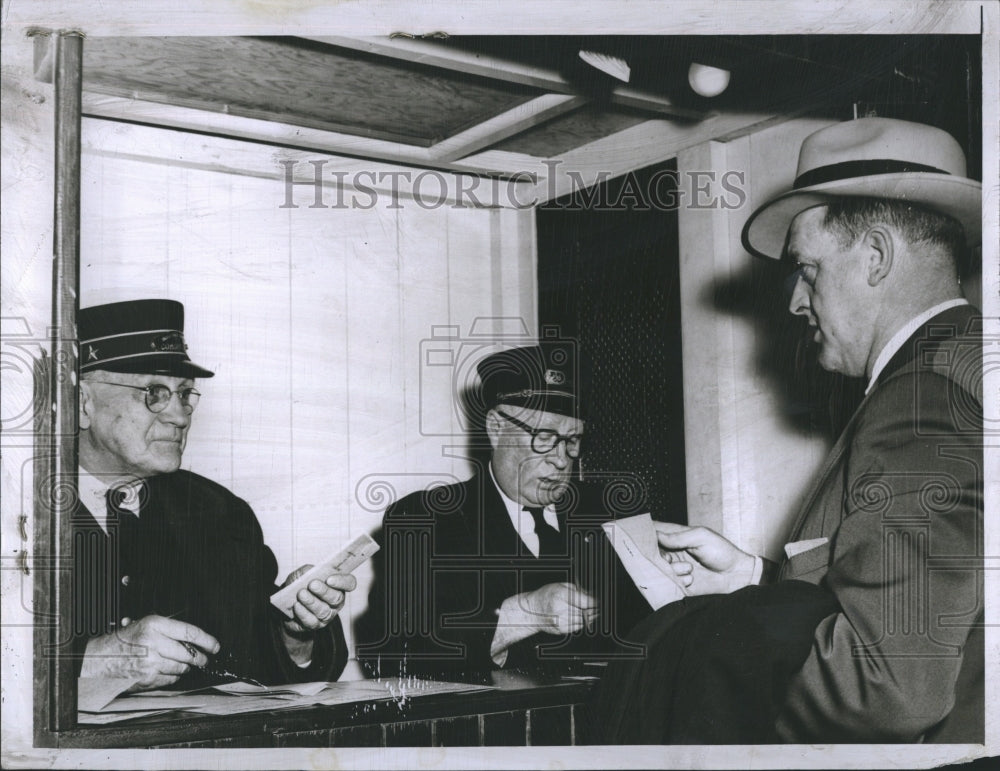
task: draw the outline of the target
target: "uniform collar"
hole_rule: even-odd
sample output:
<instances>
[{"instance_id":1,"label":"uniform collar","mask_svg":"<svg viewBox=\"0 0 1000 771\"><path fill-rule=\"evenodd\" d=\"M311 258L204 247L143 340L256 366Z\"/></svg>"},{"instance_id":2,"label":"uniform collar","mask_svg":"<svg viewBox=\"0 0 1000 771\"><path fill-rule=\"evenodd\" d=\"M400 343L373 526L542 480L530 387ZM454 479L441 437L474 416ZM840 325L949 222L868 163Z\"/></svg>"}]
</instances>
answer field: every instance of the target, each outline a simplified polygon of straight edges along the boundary
<instances>
[{"instance_id":1,"label":"uniform collar","mask_svg":"<svg viewBox=\"0 0 1000 771\"><path fill-rule=\"evenodd\" d=\"M121 483L119 477L109 478L102 478L87 471L81 467L78 470L78 487L79 499L106 531L107 505L107 493L112 484L117 488L123 488L126 492L126 496L120 505L137 516L140 512L140 490L143 484L142 480L136 479L130 482Z\"/></svg>"}]
</instances>

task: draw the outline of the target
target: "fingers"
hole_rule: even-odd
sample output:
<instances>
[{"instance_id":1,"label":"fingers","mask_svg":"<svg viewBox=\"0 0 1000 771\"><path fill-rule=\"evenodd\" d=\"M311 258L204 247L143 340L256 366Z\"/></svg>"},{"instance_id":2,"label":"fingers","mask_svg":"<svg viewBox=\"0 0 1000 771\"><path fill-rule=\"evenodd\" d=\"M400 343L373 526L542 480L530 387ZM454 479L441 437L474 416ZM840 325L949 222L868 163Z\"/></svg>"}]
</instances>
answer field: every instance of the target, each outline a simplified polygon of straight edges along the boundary
<instances>
[{"instance_id":1,"label":"fingers","mask_svg":"<svg viewBox=\"0 0 1000 771\"><path fill-rule=\"evenodd\" d=\"M343 592L353 591L356 587L357 583L356 577L349 573L333 573L326 577L325 582L328 586Z\"/></svg>"},{"instance_id":2,"label":"fingers","mask_svg":"<svg viewBox=\"0 0 1000 771\"><path fill-rule=\"evenodd\" d=\"M672 523L656 523L657 536L659 544L663 548L675 550L695 548L705 543L703 529L697 527L691 528L683 526L672 525L671 529L663 529L663 526Z\"/></svg>"},{"instance_id":3,"label":"fingers","mask_svg":"<svg viewBox=\"0 0 1000 771\"><path fill-rule=\"evenodd\" d=\"M592 610L597 608L597 599L580 587L575 585L570 585L570 589L567 598L568 604L572 607L581 610Z\"/></svg>"},{"instance_id":4,"label":"fingers","mask_svg":"<svg viewBox=\"0 0 1000 771\"><path fill-rule=\"evenodd\" d=\"M134 680L133 690L143 690L173 683L193 666L202 666L207 663L207 656L193 644L177 638L187 636L200 640L211 648L217 648L217 641L192 625L158 616L149 616L130 624L118 633L121 653L119 664L122 674Z\"/></svg>"},{"instance_id":5,"label":"fingers","mask_svg":"<svg viewBox=\"0 0 1000 771\"><path fill-rule=\"evenodd\" d=\"M148 625L154 628L163 635L172 640L191 644L208 653L214 654L219 652L220 644L216 638L194 625L182 621L156 616L148 617Z\"/></svg>"},{"instance_id":6,"label":"fingers","mask_svg":"<svg viewBox=\"0 0 1000 771\"><path fill-rule=\"evenodd\" d=\"M328 577L325 582L315 579L309 582L308 586L298 591L293 611L296 621L304 628L316 630L327 626L345 604L346 592L351 590L357 585L354 577L348 574L335 574Z\"/></svg>"},{"instance_id":7,"label":"fingers","mask_svg":"<svg viewBox=\"0 0 1000 771\"><path fill-rule=\"evenodd\" d=\"M659 533L677 533L692 529L690 526L683 525L675 523L662 521L653 521L654 529Z\"/></svg>"},{"instance_id":8,"label":"fingers","mask_svg":"<svg viewBox=\"0 0 1000 771\"><path fill-rule=\"evenodd\" d=\"M168 657L161 656L158 660L152 662L155 666L154 670L156 674L171 676L176 679L190 670L190 665ZM181 655L188 656L185 653Z\"/></svg>"},{"instance_id":9,"label":"fingers","mask_svg":"<svg viewBox=\"0 0 1000 771\"><path fill-rule=\"evenodd\" d=\"M208 663L208 656L200 649L191 643L185 642L168 640L164 648L160 654L164 657L189 666L200 667L205 667Z\"/></svg>"},{"instance_id":10,"label":"fingers","mask_svg":"<svg viewBox=\"0 0 1000 771\"><path fill-rule=\"evenodd\" d=\"M317 613L323 613L319 610L315 613L302 602L297 600L292 609L295 620L286 622L286 625L293 625L297 623L303 630L317 630L323 628L332 618L334 614L332 609L323 614L326 618L322 621Z\"/></svg>"},{"instance_id":11,"label":"fingers","mask_svg":"<svg viewBox=\"0 0 1000 771\"><path fill-rule=\"evenodd\" d=\"M672 571L676 578L678 578L682 586L689 587L692 585L694 577L693 573L694 567L692 564L684 561L673 561L670 565Z\"/></svg>"},{"instance_id":12,"label":"fingers","mask_svg":"<svg viewBox=\"0 0 1000 771\"><path fill-rule=\"evenodd\" d=\"M299 591L297 599L316 615L321 618L327 614L326 607L331 608L336 611L342 607L346 598L346 592L317 579L310 581L307 587Z\"/></svg>"}]
</instances>

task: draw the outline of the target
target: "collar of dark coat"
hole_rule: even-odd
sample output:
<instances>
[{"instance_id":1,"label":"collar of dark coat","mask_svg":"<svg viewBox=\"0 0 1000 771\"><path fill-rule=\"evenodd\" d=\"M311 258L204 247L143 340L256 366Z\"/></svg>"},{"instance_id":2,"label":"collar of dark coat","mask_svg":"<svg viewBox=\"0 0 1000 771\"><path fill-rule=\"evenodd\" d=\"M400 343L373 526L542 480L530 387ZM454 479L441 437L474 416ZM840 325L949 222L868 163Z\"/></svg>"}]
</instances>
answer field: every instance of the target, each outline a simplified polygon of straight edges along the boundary
<instances>
[{"instance_id":1,"label":"collar of dark coat","mask_svg":"<svg viewBox=\"0 0 1000 771\"><path fill-rule=\"evenodd\" d=\"M981 362L982 318L981 311L970 305L961 305L946 310L933 317L918 328L893 356L877 378L876 385L884 382L912 362L918 366L941 370L954 380L960 374L953 365L947 350L957 342L969 346L966 353L974 355L977 345ZM980 380L979 384L981 400L981 368L979 368ZM963 383L963 387L971 387Z\"/></svg>"},{"instance_id":2,"label":"collar of dark coat","mask_svg":"<svg viewBox=\"0 0 1000 771\"><path fill-rule=\"evenodd\" d=\"M180 470L169 474L157 475L144 480L149 489L148 507L144 508L141 515L149 514L161 517L169 527L193 531L215 529L218 536L225 532L230 539L243 540L251 537L252 524L249 518L237 517L234 508L240 500L219 484L191 472Z\"/></svg>"}]
</instances>

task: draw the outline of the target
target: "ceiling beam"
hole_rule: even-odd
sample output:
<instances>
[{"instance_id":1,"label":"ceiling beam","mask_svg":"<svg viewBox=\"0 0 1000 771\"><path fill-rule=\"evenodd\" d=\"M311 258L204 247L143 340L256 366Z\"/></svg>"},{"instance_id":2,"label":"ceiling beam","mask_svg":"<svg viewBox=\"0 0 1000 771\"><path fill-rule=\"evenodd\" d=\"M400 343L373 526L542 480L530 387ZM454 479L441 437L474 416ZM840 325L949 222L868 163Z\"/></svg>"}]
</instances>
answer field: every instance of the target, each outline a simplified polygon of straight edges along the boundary
<instances>
[{"instance_id":1,"label":"ceiling beam","mask_svg":"<svg viewBox=\"0 0 1000 771\"><path fill-rule=\"evenodd\" d=\"M534 196L540 204L642 168L669 160L683 150L711 140L726 141L754 130L787 120L795 116L788 114L758 113L719 113L698 124L682 125L662 120L651 120L579 147L547 162L548 174L535 187Z\"/></svg>"},{"instance_id":2,"label":"ceiling beam","mask_svg":"<svg viewBox=\"0 0 1000 771\"><path fill-rule=\"evenodd\" d=\"M82 104L84 116L191 131L300 148L311 149L333 155L345 155L469 174L524 178L530 173L540 180L546 175L546 168L538 158L516 153L489 151L454 159L434 157L431 148L413 146L372 138L223 113L100 94L84 91ZM571 99L561 103L569 109ZM470 139L466 147L474 146Z\"/></svg>"},{"instance_id":3,"label":"ceiling beam","mask_svg":"<svg viewBox=\"0 0 1000 771\"><path fill-rule=\"evenodd\" d=\"M439 161L449 161L461 159L477 151L553 118L571 111L587 103L587 98L562 94L544 94L439 142L429 148L430 157Z\"/></svg>"},{"instance_id":4,"label":"ceiling beam","mask_svg":"<svg viewBox=\"0 0 1000 771\"><path fill-rule=\"evenodd\" d=\"M430 41L398 37L300 36L304 39L415 64L537 88L553 93L576 94L579 90L557 71L498 57L468 52ZM610 102L658 115L702 121L709 114L704 111L680 107L665 97L623 85L613 87L610 96Z\"/></svg>"},{"instance_id":5,"label":"ceiling beam","mask_svg":"<svg viewBox=\"0 0 1000 771\"><path fill-rule=\"evenodd\" d=\"M274 181L274 206L287 208L395 207L395 198L419 199L427 209L446 204L462 208L527 208L534 183L525 176L505 180L477 177L458 171L412 169L367 158L354 158L299 148L277 147L271 152L262 152L260 147L244 140L231 137L205 137L191 132L170 130L166 127L118 123L89 119L83 121L82 151L87 155L231 174Z\"/></svg>"}]
</instances>

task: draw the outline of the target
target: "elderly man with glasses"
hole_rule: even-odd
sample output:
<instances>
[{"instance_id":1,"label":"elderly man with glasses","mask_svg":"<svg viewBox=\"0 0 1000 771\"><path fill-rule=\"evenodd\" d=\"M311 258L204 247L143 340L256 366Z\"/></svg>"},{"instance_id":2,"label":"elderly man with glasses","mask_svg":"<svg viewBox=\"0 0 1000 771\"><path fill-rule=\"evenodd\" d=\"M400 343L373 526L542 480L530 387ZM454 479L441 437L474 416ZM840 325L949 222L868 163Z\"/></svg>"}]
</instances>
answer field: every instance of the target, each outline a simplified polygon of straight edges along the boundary
<instances>
[{"instance_id":1,"label":"elderly man with glasses","mask_svg":"<svg viewBox=\"0 0 1000 771\"><path fill-rule=\"evenodd\" d=\"M249 505L218 484L180 468L192 416L200 397L194 381L215 374L189 360L183 335L183 306L176 301L152 299L121 302L81 309L78 320L80 351L78 504L73 516L74 627L70 636L82 677L131 679L131 691L165 687L188 688L236 679L259 683L335 680L346 665L347 651L338 614L356 580L350 575L332 574L299 591L291 620L271 607L268 596L276 590L277 562L263 542L261 527ZM288 577L287 584L309 567L305 565Z\"/></svg>"},{"instance_id":2,"label":"elderly man with glasses","mask_svg":"<svg viewBox=\"0 0 1000 771\"><path fill-rule=\"evenodd\" d=\"M368 614L359 623L359 657L374 675L395 676L401 672L451 678L494 670L563 671L613 645L614 636L598 583L609 587L614 563L598 527L588 530L580 525L579 491L570 481L585 435L578 404L575 359L570 343L554 342L502 351L479 361L481 409L486 411L484 428L490 444L490 460L469 481L410 494L387 509Z\"/></svg>"}]
</instances>

